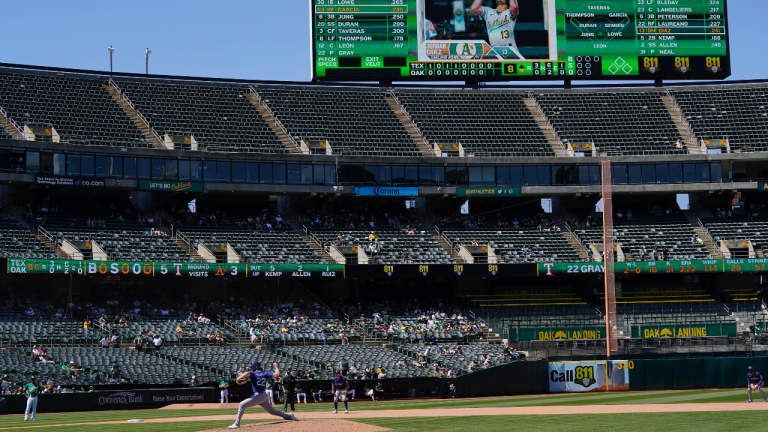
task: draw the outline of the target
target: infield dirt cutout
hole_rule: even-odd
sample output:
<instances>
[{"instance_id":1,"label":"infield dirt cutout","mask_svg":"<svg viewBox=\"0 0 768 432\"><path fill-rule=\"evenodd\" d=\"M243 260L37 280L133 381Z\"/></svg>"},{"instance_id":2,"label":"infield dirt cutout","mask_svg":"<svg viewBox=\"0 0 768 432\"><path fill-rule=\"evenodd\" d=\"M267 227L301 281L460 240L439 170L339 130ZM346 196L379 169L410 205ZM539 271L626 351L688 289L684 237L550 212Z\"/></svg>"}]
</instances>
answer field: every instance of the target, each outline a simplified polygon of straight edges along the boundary
<instances>
[{"instance_id":1,"label":"infield dirt cutout","mask_svg":"<svg viewBox=\"0 0 768 432\"><path fill-rule=\"evenodd\" d=\"M756 411L768 411L768 403L759 402L745 403L701 403L602 405L544 406L432 409L382 410L353 410L348 414L334 414L330 411L318 412L308 412L296 411L295 415L300 421L282 421L258 408L247 409L242 420L266 420L271 422L266 424L244 425L240 428L256 432L267 431L309 431L316 432L327 427L338 429L342 432L370 432L388 430L353 422L357 419L386 418L462 417L469 416L559 415L583 414L676 413L699 412ZM201 409L229 409L229 414L168 418L144 419L143 423L173 423L219 421L234 421L237 404L179 404L168 406L162 409L190 410ZM124 421L77 423L61 424L67 426L127 423ZM14 430L54 427L58 425L24 426L13 427ZM343 426L335 427L335 421L339 421Z\"/></svg>"}]
</instances>

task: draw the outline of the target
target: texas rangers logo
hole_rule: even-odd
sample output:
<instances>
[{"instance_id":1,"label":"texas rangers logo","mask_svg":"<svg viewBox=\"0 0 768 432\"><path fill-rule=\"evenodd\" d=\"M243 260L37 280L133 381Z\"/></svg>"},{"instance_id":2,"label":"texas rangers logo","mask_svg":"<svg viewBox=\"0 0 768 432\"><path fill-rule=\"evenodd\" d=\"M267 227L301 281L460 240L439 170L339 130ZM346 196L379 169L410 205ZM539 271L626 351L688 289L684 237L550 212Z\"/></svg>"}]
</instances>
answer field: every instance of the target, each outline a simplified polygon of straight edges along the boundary
<instances>
[{"instance_id":1,"label":"texas rangers logo","mask_svg":"<svg viewBox=\"0 0 768 432\"><path fill-rule=\"evenodd\" d=\"M552 272L552 269L554 265L554 263L543 263L543 265L547 270L546 276L554 276Z\"/></svg>"}]
</instances>

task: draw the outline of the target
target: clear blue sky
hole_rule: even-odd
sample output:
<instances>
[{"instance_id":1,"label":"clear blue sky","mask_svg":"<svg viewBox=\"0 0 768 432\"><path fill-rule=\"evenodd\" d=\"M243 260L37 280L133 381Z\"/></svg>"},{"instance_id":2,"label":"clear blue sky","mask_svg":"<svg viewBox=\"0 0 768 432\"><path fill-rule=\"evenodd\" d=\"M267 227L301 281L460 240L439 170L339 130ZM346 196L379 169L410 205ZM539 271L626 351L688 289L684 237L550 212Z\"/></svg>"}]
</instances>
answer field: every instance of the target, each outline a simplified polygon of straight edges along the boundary
<instances>
[{"instance_id":1,"label":"clear blue sky","mask_svg":"<svg viewBox=\"0 0 768 432\"><path fill-rule=\"evenodd\" d=\"M212 1L138 0L120 1L68 0L40 0L18 1L5 0L0 17L1 37L6 41L0 62L99 70L109 70L108 45L115 46L114 71L144 73L144 48L151 48L150 73L176 75L252 79L306 81L310 79L309 0L222 0ZM731 79L751 79L768 78L768 0L728 0L733 75Z\"/></svg>"}]
</instances>

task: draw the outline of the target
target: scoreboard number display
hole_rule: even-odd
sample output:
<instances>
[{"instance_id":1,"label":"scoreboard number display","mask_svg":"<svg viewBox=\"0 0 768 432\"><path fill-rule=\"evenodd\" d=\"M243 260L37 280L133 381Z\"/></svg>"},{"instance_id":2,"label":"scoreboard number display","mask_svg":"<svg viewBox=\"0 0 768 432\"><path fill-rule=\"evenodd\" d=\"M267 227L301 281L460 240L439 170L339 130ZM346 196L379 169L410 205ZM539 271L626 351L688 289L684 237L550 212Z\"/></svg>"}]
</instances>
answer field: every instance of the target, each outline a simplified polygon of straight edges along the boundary
<instances>
[{"instance_id":1,"label":"scoreboard number display","mask_svg":"<svg viewBox=\"0 0 768 432\"><path fill-rule=\"evenodd\" d=\"M724 79L730 76L730 65L726 0L310 0L312 55L311 64L313 81L464 81L477 82L527 80L603 80Z\"/></svg>"}]
</instances>

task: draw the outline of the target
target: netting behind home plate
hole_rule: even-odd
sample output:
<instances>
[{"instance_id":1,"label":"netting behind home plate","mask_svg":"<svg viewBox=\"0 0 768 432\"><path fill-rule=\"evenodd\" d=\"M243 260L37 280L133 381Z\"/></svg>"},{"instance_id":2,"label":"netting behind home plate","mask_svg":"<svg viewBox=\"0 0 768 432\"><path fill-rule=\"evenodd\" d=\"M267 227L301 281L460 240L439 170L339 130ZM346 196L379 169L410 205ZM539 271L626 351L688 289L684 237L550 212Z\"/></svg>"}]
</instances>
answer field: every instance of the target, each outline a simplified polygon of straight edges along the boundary
<instances>
[{"instance_id":1,"label":"netting behind home plate","mask_svg":"<svg viewBox=\"0 0 768 432\"><path fill-rule=\"evenodd\" d=\"M607 341L607 354L610 358L611 352L617 350L616 300L615 295L615 287L614 258L615 254L613 238L612 186L611 167L610 161L602 161L602 180L604 245L605 293L605 301Z\"/></svg>"}]
</instances>

